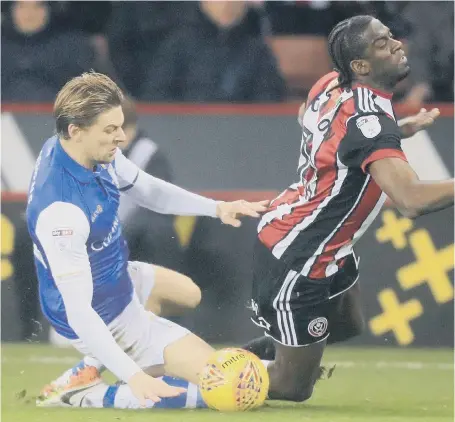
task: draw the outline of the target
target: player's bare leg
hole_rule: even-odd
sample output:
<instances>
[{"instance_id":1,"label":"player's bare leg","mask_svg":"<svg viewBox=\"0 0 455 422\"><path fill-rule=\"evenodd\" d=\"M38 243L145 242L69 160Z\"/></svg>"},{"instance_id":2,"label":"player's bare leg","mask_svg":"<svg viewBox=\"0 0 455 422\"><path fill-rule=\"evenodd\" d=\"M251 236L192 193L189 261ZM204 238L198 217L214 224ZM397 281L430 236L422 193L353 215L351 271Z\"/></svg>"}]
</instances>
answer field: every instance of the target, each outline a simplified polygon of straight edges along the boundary
<instances>
[{"instance_id":1,"label":"player's bare leg","mask_svg":"<svg viewBox=\"0 0 455 422\"><path fill-rule=\"evenodd\" d=\"M167 346L164 351L164 369L166 375L182 378L196 384L199 382L199 375L211 355L216 350L203 340L194 334L191 333Z\"/></svg>"},{"instance_id":2,"label":"player's bare leg","mask_svg":"<svg viewBox=\"0 0 455 422\"><path fill-rule=\"evenodd\" d=\"M143 370L155 377L162 377L167 384L186 388L187 392L177 398L167 399L159 404L149 402L147 407L186 408L201 408L206 407L198 388L200 373L215 350L203 340L192 333L188 334L169 344L164 349L164 365L156 365ZM138 402L128 385L110 386L104 384L89 389L81 393L72 400L73 406L88 407L110 407L134 409L138 407Z\"/></svg>"},{"instance_id":3,"label":"player's bare leg","mask_svg":"<svg viewBox=\"0 0 455 422\"><path fill-rule=\"evenodd\" d=\"M325 345L345 341L360 334L363 330L365 324L361 308L359 283L356 283L347 291L331 299L329 308L330 312L328 318L330 329L330 335L326 341L302 347L286 347L265 336L250 342L244 347L258 355L261 359L274 360L268 367L271 383L269 398L282 400L303 401L311 397L315 383L325 371L320 365L323 352Z\"/></svg>"},{"instance_id":4,"label":"player's bare leg","mask_svg":"<svg viewBox=\"0 0 455 422\"><path fill-rule=\"evenodd\" d=\"M189 408L206 407L198 389L199 375L214 350L210 345L194 334L190 333L166 346L164 350L164 364L143 368L145 372L155 377L162 377L167 384L185 388L188 391L177 398L166 399L158 404L148 401L147 407L170 408ZM103 383L86 389L69 396L69 403L74 407L111 407L127 409L134 409L139 407L139 403L128 385L108 385Z\"/></svg>"},{"instance_id":5,"label":"player's bare leg","mask_svg":"<svg viewBox=\"0 0 455 422\"><path fill-rule=\"evenodd\" d=\"M275 359L268 367L270 379L270 387L268 397L273 400L286 400L299 402L307 400L311 397L315 383L318 379L320 375L320 364L326 344L325 339L324 341L301 347L295 347L285 346L279 343L275 342L275 348L276 352Z\"/></svg>"},{"instance_id":6,"label":"player's bare leg","mask_svg":"<svg viewBox=\"0 0 455 422\"><path fill-rule=\"evenodd\" d=\"M177 316L189 309L196 308L201 299L201 292L198 286L188 277L175 271L162 267L150 264L136 262L131 264L131 275L140 300L146 309L158 315L163 314ZM42 389L38 404L44 406L52 406L59 400L55 393L59 390L66 390L70 392L87 385L95 385L101 383L100 373L105 369L96 358L86 356L81 362L66 371L60 376ZM163 366L147 369L153 376L162 376L164 372ZM144 297L139 290L143 290L151 292Z\"/></svg>"},{"instance_id":7,"label":"player's bare leg","mask_svg":"<svg viewBox=\"0 0 455 422\"><path fill-rule=\"evenodd\" d=\"M164 364L150 367L144 369L148 374L155 377L164 376L164 375L181 378L193 383L197 384L199 379L199 375L210 356L216 350L199 337L192 333L189 334L167 346L164 351Z\"/></svg>"},{"instance_id":8,"label":"player's bare leg","mask_svg":"<svg viewBox=\"0 0 455 422\"><path fill-rule=\"evenodd\" d=\"M146 309L160 316L176 316L180 315L186 311L197 307L201 300L201 289L195 284L191 278L185 275L164 267L153 265L154 271L155 282L151 292L144 305Z\"/></svg>"}]
</instances>

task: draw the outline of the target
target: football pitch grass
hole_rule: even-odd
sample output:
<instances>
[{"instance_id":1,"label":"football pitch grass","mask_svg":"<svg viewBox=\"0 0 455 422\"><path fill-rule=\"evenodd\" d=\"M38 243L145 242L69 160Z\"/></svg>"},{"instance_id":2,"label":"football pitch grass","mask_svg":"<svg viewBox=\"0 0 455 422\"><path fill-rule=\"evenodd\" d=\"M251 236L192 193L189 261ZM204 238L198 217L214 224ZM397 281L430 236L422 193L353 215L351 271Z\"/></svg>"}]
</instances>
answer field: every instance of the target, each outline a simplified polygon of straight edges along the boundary
<instances>
[{"instance_id":1,"label":"football pitch grass","mask_svg":"<svg viewBox=\"0 0 455 422\"><path fill-rule=\"evenodd\" d=\"M454 396L453 351L449 350L386 349L344 348L333 347L327 349L324 361L328 365L337 364L332 378L319 381L312 398L306 403L267 402L266 406L256 411L241 413L221 413L210 410L141 410L137 411L108 409L52 409L36 408L33 397L37 395L41 387L78 361L79 356L70 349L57 349L44 345L25 345L7 344L2 346L2 422L115 422L119 421L144 422L162 421L167 422L237 422L297 421L334 422L406 422L410 421L429 422L453 421L454 415L453 400Z\"/></svg>"}]
</instances>

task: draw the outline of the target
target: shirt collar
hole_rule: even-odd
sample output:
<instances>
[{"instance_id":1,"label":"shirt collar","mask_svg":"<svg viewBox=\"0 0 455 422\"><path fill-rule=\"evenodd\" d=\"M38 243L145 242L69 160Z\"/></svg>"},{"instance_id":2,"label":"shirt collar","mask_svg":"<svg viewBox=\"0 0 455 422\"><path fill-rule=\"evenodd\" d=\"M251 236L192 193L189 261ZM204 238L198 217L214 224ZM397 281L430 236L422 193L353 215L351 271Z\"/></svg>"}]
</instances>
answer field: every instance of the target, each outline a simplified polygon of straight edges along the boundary
<instances>
[{"instance_id":1,"label":"shirt collar","mask_svg":"<svg viewBox=\"0 0 455 422\"><path fill-rule=\"evenodd\" d=\"M99 173L100 167L97 165L95 171L86 168L78 163L68 155L62 146L59 138L57 137L55 148L54 159L72 175L79 181L87 184L91 182Z\"/></svg>"},{"instance_id":2,"label":"shirt collar","mask_svg":"<svg viewBox=\"0 0 455 422\"><path fill-rule=\"evenodd\" d=\"M391 100L393 96L393 93L381 90L379 90L365 84L359 83L358 82L353 84L352 89L358 88L359 87L363 87L371 91L375 94L377 95L385 98Z\"/></svg>"}]
</instances>

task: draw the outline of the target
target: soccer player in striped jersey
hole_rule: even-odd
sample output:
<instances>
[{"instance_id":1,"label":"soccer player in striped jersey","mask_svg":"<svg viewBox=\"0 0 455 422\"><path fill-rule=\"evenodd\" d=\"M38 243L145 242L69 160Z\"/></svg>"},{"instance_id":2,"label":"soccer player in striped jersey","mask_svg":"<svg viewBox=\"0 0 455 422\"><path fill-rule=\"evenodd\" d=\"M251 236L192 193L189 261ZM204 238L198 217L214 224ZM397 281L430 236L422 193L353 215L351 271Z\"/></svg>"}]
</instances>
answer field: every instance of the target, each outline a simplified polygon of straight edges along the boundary
<instances>
[{"instance_id":1,"label":"soccer player in striped jersey","mask_svg":"<svg viewBox=\"0 0 455 422\"><path fill-rule=\"evenodd\" d=\"M420 181L408 163L401 147L401 139L431 124L439 114L438 110L424 111L401 125L397 124L392 102L392 95L395 85L407 76L410 70L400 41L396 40L386 26L372 16L356 16L336 24L329 37L329 52L336 70L320 79L311 90L301 117L302 138L297 171L298 180L274 199L260 221L254 255L253 293L252 297L253 321L264 329L266 337L254 340L245 347L265 359L275 359L268 367L271 379L269 398L302 401L311 397L314 384L320 374L320 363L326 344L348 339L360 333L364 324L361 309L358 280L358 260L352 248L377 216L388 196L405 216L413 218L452 206L454 201L454 180L435 182Z\"/></svg>"}]
</instances>

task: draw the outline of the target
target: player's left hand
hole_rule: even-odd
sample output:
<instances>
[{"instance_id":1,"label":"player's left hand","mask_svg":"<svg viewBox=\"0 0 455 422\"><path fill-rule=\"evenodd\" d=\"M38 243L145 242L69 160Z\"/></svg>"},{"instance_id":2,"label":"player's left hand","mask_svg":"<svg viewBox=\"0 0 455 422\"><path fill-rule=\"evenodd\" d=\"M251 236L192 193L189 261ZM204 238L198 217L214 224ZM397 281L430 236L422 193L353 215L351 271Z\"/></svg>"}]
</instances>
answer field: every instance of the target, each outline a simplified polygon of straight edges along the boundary
<instances>
[{"instance_id":1,"label":"player's left hand","mask_svg":"<svg viewBox=\"0 0 455 422\"><path fill-rule=\"evenodd\" d=\"M402 137L403 138L407 138L412 136L419 131L424 129L427 127L432 125L437 117L441 114L438 108L434 108L428 112L425 108L422 108L419 113L413 116L408 117L399 121L399 125Z\"/></svg>"},{"instance_id":2,"label":"player's left hand","mask_svg":"<svg viewBox=\"0 0 455 422\"><path fill-rule=\"evenodd\" d=\"M241 227L241 222L238 217L242 216L259 217L260 213L266 211L268 203L271 201L267 200L256 202L248 202L244 200L239 200L231 202L219 202L217 206L217 215L224 224L228 224L234 227Z\"/></svg>"}]
</instances>

